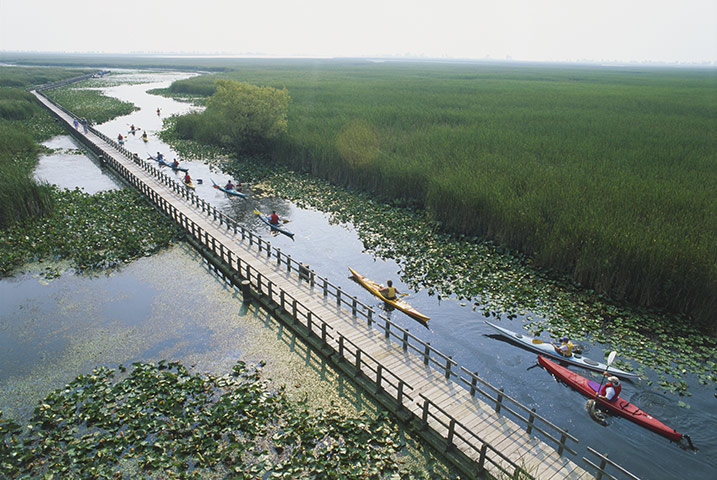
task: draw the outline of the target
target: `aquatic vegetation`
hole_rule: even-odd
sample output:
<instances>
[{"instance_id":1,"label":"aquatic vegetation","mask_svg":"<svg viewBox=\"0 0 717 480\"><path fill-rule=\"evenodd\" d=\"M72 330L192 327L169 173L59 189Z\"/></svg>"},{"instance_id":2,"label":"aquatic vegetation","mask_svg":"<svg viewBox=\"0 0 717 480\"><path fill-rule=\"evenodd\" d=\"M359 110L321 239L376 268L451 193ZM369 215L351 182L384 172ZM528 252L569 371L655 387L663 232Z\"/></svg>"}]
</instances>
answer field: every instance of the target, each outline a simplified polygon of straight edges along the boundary
<instances>
[{"instance_id":1,"label":"aquatic vegetation","mask_svg":"<svg viewBox=\"0 0 717 480\"><path fill-rule=\"evenodd\" d=\"M299 171L308 171L339 185L349 185L403 204L422 207L447 230L471 236L478 235L527 254L540 266L560 270L590 289L648 307L686 313L714 333L717 302L717 208L712 195L717 173L714 167L715 95L714 73L708 70L604 69L593 67L506 66L458 64L341 62L242 61L235 72L201 76L173 83L171 92L212 95L212 82L217 77L287 88L291 96L288 134L277 143L272 157ZM359 161L344 147L348 136L355 150L373 152Z\"/></svg>"},{"instance_id":2,"label":"aquatic vegetation","mask_svg":"<svg viewBox=\"0 0 717 480\"><path fill-rule=\"evenodd\" d=\"M311 412L304 403L289 400L283 390L270 391L261 375L261 367L238 362L229 374L221 376L193 373L178 362L161 361L156 364L135 363L129 372L121 365L116 369L99 367L48 395L35 409L33 416L23 427L0 416L0 472L10 477L26 476L50 478L55 475L65 478L129 478L161 472L169 478L205 478L209 476L232 478L385 478L393 473L402 478L424 477L401 464L402 445L397 428L385 415L350 417L333 408Z\"/></svg>"},{"instance_id":3,"label":"aquatic vegetation","mask_svg":"<svg viewBox=\"0 0 717 480\"><path fill-rule=\"evenodd\" d=\"M0 191L0 227L6 227L27 217L46 214L52 207L52 196L48 185L37 183L32 177L32 171L37 163L40 147L37 143L61 132L61 128L52 119L50 115L36 103L33 96L29 93L17 88L0 88L0 163L0 177L2 184Z\"/></svg>"},{"instance_id":4,"label":"aquatic vegetation","mask_svg":"<svg viewBox=\"0 0 717 480\"><path fill-rule=\"evenodd\" d=\"M139 109L131 103L122 101L112 97L104 96L100 91L79 88L77 84L74 84L45 91L46 95L79 117L83 117L87 119L89 123L96 124L103 123L116 117L128 114Z\"/></svg>"},{"instance_id":5,"label":"aquatic vegetation","mask_svg":"<svg viewBox=\"0 0 717 480\"><path fill-rule=\"evenodd\" d=\"M0 232L0 274L8 274L26 262L48 258L70 259L73 267L80 271L107 268L152 253L178 239L180 235L178 228L168 219L158 214L137 192L127 189L107 191L91 195L79 190L62 190L52 187L55 208L48 216L30 218Z\"/></svg>"}]
</instances>

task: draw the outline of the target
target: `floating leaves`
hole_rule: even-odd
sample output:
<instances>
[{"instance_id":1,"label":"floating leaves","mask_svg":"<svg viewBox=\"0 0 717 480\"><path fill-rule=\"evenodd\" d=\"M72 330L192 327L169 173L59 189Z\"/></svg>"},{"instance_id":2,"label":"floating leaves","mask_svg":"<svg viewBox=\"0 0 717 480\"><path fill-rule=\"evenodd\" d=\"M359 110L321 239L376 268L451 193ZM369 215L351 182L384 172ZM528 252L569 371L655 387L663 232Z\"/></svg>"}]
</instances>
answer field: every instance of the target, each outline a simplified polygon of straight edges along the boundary
<instances>
[{"instance_id":1,"label":"floating leaves","mask_svg":"<svg viewBox=\"0 0 717 480\"><path fill-rule=\"evenodd\" d=\"M392 474L412 476L410 469L400 468L402 446L396 425L380 414L376 418L346 416L333 408L311 413L303 403L290 401L283 391L270 392L261 376L261 367L238 362L230 375L220 376L193 373L178 362L162 361L156 364L136 363L128 374L100 366L50 394L38 404L30 421L24 427L0 417L0 471L9 476L96 478L129 478L160 470L169 478L202 478L208 475L233 478L383 478Z\"/></svg>"},{"instance_id":2,"label":"floating leaves","mask_svg":"<svg viewBox=\"0 0 717 480\"><path fill-rule=\"evenodd\" d=\"M152 253L180 238L180 231L171 221L160 215L136 192L128 189L107 191L91 195L79 190L60 190L53 187L55 206L52 213L42 218L33 218L0 232L0 273L6 274L26 262L51 257L71 260L73 267L79 271L108 268ZM56 272L47 272L52 276L56 276Z\"/></svg>"}]
</instances>

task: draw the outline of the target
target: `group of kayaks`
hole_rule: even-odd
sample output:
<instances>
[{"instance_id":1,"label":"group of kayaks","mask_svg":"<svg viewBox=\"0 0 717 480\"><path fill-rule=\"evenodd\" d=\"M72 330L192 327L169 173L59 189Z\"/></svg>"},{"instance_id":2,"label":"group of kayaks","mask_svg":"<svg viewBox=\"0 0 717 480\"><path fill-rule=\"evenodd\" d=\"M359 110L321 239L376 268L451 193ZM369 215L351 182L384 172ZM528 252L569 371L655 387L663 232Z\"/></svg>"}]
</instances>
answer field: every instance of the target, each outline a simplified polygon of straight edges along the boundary
<instances>
[{"instance_id":1,"label":"group of kayaks","mask_svg":"<svg viewBox=\"0 0 717 480\"><path fill-rule=\"evenodd\" d=\"M515 332L487 321L484 322L496 330L500 335L521 346L539 353L538 358L538 363L556 378L587 397L595 401L598 405L612 414L624 417L673 441L678 442L685 439L690 447L694 448L688 435L680 433L656 419L633 404L619 396L613 401L598 397L602 384L584 377L557 363L566 363L629 380L639 379L638 375L611 366L576 353L566 357L559 353L553 344ZM553 361L546 357L552 357L558 361Z\"/></svg>"}]
</instances>

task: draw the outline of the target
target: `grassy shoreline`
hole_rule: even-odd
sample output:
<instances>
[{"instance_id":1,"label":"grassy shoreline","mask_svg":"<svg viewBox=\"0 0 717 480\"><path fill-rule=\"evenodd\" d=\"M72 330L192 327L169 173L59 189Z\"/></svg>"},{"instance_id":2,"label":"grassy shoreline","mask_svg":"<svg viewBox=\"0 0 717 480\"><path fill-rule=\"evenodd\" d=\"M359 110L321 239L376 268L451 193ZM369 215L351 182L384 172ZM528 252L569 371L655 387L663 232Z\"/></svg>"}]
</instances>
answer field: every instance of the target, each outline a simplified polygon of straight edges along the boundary
<instances>
[{"instance_id":1,"label":"grassy shoreline","mask_svg":"<svg viewBox=\"0 0 717 480\"><path fill-rule=\"evenodd\" d=\"M711 194L717 186L717 142L710 133L717 130L715 72L691 70L611 70L583 67L512 67L399 63L382 65L320 62L245 62L237 71L220 76L288 89L292 98L289 115L289 132L273 151L273 158L299 171L306 171L340 185L353 186L391 201L422 207L448 231L487 238L529 255L538 265L569 274L574 281L614 298L649 307L689 314L710 331L717 329L713 313L717 308L717 206ZM212 75L174 82L171 92L206 95L211 92Z\"/></svg>"}]
</instances>

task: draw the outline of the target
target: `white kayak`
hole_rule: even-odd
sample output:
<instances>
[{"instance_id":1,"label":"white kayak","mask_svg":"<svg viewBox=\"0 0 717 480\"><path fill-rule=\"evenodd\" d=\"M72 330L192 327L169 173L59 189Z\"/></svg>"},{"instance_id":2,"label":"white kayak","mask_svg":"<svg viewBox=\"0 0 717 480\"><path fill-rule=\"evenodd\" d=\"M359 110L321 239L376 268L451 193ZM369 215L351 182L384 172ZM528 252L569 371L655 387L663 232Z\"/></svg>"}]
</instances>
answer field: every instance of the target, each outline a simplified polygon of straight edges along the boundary
<instances>
[{"instance_id":1,"label":"white kayak","mask_svg":"<svg viewBox=\"0 0 717 480\"><path fill-rule=\"evenodd\" d=\"M557 352L552 344L544 341L540 339L526 336L499 326L487 321L484 322L497 330L504 336L524 346L529 349L539 353L559 360L568 363L597 371L602 373L606 371L620 377L631 379L634 378L640 378L639 375L616 368L611 366L609 367L604 363L593 360L580 354L573 353L570 357L566 357Z\"/></svg>"}]
</instances>

